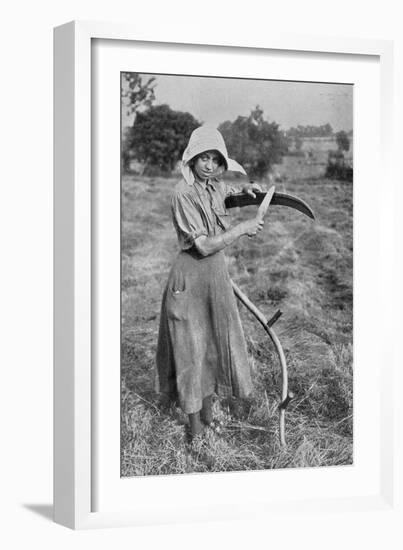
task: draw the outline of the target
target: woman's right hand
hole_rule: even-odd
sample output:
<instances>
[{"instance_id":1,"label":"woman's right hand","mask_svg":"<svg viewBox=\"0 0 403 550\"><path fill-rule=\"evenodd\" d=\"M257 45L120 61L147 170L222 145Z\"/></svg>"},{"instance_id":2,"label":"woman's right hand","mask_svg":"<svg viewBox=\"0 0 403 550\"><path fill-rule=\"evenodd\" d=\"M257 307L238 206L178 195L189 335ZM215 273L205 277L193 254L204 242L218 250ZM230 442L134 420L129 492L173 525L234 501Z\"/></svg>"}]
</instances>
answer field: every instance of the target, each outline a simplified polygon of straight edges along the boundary
<instances>
[{"instance_id":1,"label":"woman's right hand","mask_svg":"<svg viewBox=\"0 0 403 550\"><path fill-rule=\"evenodd\" d=\"M242 233L247 235L250 237L254 236L260 231L261 231L264 225L264 220L258 220L257 218L253 218L253 219L242 222Z\"/></svg>"}]
</instances>

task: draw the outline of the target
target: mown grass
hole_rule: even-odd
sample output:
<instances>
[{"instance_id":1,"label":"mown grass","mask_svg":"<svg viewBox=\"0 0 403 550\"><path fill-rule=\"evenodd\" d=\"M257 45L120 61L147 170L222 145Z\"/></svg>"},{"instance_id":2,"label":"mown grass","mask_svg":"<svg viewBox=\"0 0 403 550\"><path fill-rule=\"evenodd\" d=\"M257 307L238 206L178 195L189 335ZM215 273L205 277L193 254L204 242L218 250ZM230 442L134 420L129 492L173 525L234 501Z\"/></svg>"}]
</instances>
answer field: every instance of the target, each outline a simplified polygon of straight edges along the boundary
<instances>
[{"instance_id":1,"label":"mown grass","mask_svg":"<svg viewBox=\"0 0 403 550\"><path fill-rule=\"evenodd\" d=\"M186 436L186 416L173 405L163 408L154 393L154 365L161 296L172 260L178 248L170 216L169 195L177 179L125 177L122 186L122 343L121 476L148 475L341 465L352 464L353 421L352 289L352 184L317 177L299 179L292 177L277 187L304 198L316 212L315 222L288 208L274 207L270 210L264 230L256 239L242 239L227 250L229 270L233 279L269 318L279 307L284 313L274 327L283 345L289 369L289 384L296 396L287 409L286 418L287 448L280 448L278 437L278 406L281 390L280 368L274 349L266 334L249 312L239 305L248 347L255 388L252 400L214 401L214 414L224 424L220 434L207 430L204 436L190 446ZM234 222L255 214L255 206L233 212Z\"/></svg>"}]
</instances>

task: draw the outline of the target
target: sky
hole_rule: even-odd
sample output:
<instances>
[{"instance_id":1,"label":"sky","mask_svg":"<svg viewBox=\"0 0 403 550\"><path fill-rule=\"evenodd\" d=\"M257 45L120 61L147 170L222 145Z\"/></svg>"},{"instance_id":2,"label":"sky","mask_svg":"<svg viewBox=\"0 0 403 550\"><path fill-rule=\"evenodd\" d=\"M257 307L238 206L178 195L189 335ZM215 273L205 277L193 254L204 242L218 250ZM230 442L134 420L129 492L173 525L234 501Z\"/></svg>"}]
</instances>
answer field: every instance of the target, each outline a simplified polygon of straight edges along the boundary
<instances>
[{"instance_id":1,"label":"sky","mask_svg":"<svg viewBox=\"0 0 403 550\"><path fill-rule=\"evenodd\" d=\"M154 105L167 103L174 110L189 112L202 123L210 123L217 126L227 120L234 121L239 115L247 117L257 104L263 110L265 119L279 124L283 130L296 125L319 125L330 123L335 131L343 130L350 131L353 127L353 86L346 84L331 84L241 79L167 75L142 75L146 80L151 76L156 76L155 97ZM132 120L122 109L123 126L131 125Z\"/></svg>"}]
</instances>

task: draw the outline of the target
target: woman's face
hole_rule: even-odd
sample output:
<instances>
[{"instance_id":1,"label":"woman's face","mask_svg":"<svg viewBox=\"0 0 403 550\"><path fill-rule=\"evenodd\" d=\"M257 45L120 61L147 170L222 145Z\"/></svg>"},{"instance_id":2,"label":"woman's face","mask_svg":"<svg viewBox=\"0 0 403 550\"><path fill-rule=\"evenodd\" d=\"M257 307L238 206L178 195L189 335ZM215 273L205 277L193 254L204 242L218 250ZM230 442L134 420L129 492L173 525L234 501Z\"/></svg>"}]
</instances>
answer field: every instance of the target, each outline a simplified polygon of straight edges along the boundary
<instances>
[{"instance_id":1,"label":"woman's face","mask_svg":"<svg viewBox=\"0 0 403 550\"><path fill-rule=\"evenodd\" d=\"M202 153L197 157L195 162L193 166L194 171L201 180L205 180L215 175L222 164L222 158L219 152L212 150L210 151L206 151Z\"/></svg>"}]
</instances>

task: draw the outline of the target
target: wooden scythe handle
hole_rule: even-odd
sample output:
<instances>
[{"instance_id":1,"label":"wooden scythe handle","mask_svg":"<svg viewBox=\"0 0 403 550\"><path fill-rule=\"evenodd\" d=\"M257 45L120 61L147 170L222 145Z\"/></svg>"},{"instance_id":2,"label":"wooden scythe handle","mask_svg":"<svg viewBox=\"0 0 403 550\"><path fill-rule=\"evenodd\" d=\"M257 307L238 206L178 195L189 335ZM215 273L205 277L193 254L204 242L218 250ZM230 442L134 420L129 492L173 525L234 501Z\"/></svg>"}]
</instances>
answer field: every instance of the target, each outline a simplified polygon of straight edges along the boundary
<instances>
[{"instance_id":1,"label":"wooden scythe handle","mask_svg":"<svg viewBox=\"0 0 403 550\"><path fill-rule=\"evenodd\" d=\"M280 361L282 376L282 398L279 407L279 432L280 442L282 446L286 446L285 433L285 409L289 402L293 398L293 394L288 392L288 374L286 361L283 349L279 340L273 329L269 326L268 321L264 315L249 299L231 279L232 286L235 295L247 308L256 318L260 322L264 329L270 337L274 345Z\"/></svg>"}]
</instances>

